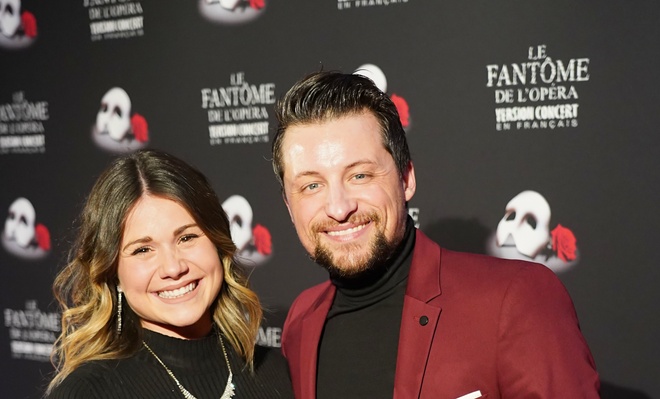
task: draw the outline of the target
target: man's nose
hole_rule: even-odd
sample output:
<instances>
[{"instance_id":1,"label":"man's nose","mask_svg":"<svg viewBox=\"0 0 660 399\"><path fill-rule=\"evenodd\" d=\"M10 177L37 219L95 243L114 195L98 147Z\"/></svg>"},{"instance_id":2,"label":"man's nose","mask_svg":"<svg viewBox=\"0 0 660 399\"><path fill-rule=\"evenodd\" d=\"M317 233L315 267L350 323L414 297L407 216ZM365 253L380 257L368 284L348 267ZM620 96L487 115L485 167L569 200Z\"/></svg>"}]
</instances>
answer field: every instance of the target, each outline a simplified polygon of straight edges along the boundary
<instances>
[{"instance_id":1,"label":"man's nose","mask_svg":"<svg viewBox=\"0 0 660 399\"><path fill-rule=\"evenodd\" d=\"M329 187L327 194L325 209L327 216L339 222L344 222L357 210L357 202L353 195L342 184L337 184Z\"/></svg>"}]
</instances>

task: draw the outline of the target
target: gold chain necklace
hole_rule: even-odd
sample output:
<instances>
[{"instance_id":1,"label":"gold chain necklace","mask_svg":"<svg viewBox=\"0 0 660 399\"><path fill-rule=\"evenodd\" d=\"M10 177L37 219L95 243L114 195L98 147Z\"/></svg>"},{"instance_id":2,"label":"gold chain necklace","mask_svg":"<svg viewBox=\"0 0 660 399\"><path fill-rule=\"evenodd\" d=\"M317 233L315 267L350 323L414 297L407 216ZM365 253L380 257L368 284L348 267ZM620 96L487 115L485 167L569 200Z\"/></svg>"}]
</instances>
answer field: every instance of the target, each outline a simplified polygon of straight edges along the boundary
<instances>
[{"instance_id":1,"label":"gold chain necklace","mask_svg":"<svg viewBox=\"0 0 660 399\"><path fill-rule=\"evenodd\" d=\"M235 387L232 381L233 374L232 373L230 364L226 350L223 341L222 336L219 336L222 350L228 369L229 375L225 389L220 399L228 399L232 398L235 394ZM183 395L187 399L197 399L194 395L189 392L178 380L173 373L162 361L155 353L146 343L147 342L142 341L143 346L148 350L163 367L166 371L168 375L172 378Z\"/></svg>"}]
</instances>

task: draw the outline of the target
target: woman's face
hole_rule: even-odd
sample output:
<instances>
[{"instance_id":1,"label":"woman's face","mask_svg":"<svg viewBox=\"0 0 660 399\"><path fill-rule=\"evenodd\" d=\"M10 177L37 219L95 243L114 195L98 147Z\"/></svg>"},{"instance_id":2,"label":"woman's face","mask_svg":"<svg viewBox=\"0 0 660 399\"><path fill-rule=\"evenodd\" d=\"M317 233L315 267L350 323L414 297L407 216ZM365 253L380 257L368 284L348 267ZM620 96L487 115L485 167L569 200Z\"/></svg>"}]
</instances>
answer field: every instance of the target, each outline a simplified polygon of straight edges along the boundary
<instances>
[{"instance_id":1,"label":"woman's face","mask_svg":"<svg viewBox=\"0 0 660 399\"><path fill-rule=\"evenodd\" d=\"M139 317L144 328L170 336L187 339L202 337L209 333L213 324L210 309L219 292L223 281L223 268L216 247L196 223L192 216L179 203L161 197L143 195L127 215L124 232L120 246L118 266L118 274L120 285L130 306Z\"/></svg>"}]
</instances>

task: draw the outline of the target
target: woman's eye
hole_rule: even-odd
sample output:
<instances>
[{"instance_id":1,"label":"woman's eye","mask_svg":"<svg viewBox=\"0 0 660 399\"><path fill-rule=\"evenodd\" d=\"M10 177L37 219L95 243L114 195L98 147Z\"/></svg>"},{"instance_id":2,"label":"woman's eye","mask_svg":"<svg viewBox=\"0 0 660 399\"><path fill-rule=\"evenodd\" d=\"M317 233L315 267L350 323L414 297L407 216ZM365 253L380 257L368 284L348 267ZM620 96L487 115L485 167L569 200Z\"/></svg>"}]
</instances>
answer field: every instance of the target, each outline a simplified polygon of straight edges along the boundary
<instances>
[{"instance_id":1,"label":"woman's eye","mask_svg":"<svg viewBox=\"0 0 660 399\"><path fill-rule=\"evenodd\" d=\"M362 173L358 174L357 174L353 177L357 180L363 179L366 178L366 174Z\"/></svg>"},{"instance_id":2,"label":"woman's eye","mask_svg":"<svg viewBox=\"0 0 660 399\"><path fill-rule=\"evenodd\" d=\"M305 187L306 190L311 191L316 189L320 186L319 185L318 183L311 183Z\"/></svg>"},{"instance_id":3,"label":"woman's eye","mask_svg":"<svg viewBox=\"0 0 660 399\"><path fill-rule=\"evenodd\" d=\"M187 242L191 241L199 236L195 234L189 234L181 237L180 240L182 242Z\"/></svg>"},{"instance_id":4,"label":"woman's eye","mask_svg":"<svg viewBox=\"0 0 660 399\"><path fill-rule=\"evenodd\" d=\"M136 249L132 252L132 255L136 255L149 252L150 250L150 248L146 247L140 247Z\"/></svg>"}]
</instances>

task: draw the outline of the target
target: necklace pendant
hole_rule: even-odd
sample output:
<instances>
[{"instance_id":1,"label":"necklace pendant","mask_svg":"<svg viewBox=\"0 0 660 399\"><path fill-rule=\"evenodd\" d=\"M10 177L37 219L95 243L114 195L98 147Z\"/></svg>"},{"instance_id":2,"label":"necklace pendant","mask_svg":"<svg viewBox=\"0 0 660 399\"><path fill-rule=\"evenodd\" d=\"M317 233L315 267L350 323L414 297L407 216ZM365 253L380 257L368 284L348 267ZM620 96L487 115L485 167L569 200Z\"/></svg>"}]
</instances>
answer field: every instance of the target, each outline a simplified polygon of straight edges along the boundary
<instances>
[{"instance_id":1,"label":"necklace pendant","mask_svg":"<svg viewBox=\"0 0 660 399\"><path fill-rule=\"evenodd\" d=\"M223 393L220 398L221 399L230 399L234 397L235 393L235 387L232 381L232 373L230 372L225 389Z\"/></svg>"}]
</instances>

